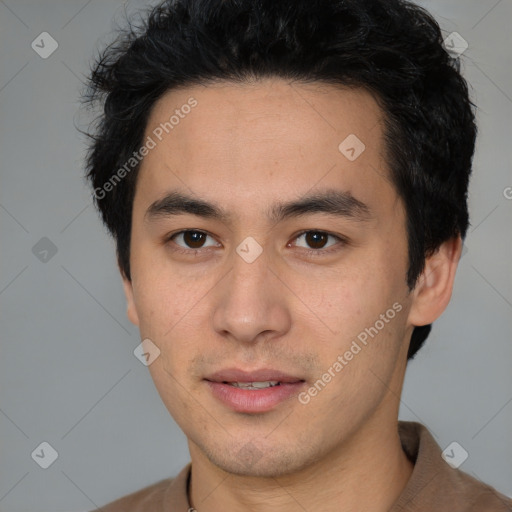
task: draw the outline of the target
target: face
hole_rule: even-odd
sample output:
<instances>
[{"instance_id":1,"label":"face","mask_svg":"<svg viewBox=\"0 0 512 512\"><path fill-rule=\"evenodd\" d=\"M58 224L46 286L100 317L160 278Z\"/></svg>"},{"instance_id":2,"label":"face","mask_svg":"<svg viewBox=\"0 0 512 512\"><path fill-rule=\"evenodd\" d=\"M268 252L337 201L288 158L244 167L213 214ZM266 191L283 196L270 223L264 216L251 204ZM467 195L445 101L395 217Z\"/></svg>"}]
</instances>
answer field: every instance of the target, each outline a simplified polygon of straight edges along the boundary
<instances>
[{"instance_id":1,"label":"face","mask_svg":"<svg viewBox=\"0 0 512 512\"><path fill-rule=\"evenodd\" d=\"M235 85L227 83L170 91L154 106L145 133L154 143L143 160L137 182L133 208L131 250L131 282L125 281L129 318L140 327L141 339L149 338L161 351L149 368L165 406L188 437L192 458L202 458L227 471L247 475L272 476L297 471L334 454L355 435L396 419L411 327L409 315L413 299L406 286L407 242L403 205L391 183L384 153L382 111L367 92L317 84L292 85L280 80L264 80L253 84ZM264 389L242 389L231 382L278 381L280 385Z\"/></svg>"}]
</instances>

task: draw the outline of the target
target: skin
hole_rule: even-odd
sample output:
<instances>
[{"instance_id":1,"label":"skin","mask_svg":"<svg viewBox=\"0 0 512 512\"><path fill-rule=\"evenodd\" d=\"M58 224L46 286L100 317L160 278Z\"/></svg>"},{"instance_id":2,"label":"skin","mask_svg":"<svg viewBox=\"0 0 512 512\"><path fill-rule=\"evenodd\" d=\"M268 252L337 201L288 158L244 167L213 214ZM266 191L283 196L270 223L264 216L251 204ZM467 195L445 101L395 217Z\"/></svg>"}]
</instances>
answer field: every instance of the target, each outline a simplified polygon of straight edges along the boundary
<instances>
[{"instance_id":1,"label":"skin","mask_svg":"<svg viewBox=\"0 0 512 512\"><path fill-rule=\"evenodd\" d=\"M144 158L137 182L132 218L131 281L123 278L130 320L140 328L142 339L150 338L162 352L149 368L161 398L188 439L192 463L190 502L200 512L227 510L276 511L316 510L329 511L386 511L400 495L414 468L401 449L397 428L398 407L406 368L407 347L414 326L431 323L442 313L450 299L462 242L457 238L447 241L429 259L412 293L406 288L407 244L404 207L390 181L383 143L383 114L373 97L363 90L342 89L323 84L292 84L276 79L243 84L223 83L169 91L156 104L147 123L146 136L192 96L199 104ZM306 380L305 390L315 383L351 345L356 336L377 321L396 302L402 309L307 405L293 397L265 414L242 414L229 409L213 396L203 378L214 372L231 366L247 370L275 368ZM346 190L371 209L371 218L362 222L323 213L312 213L278 223L269 222L265 213L274 202L295 200L314 190ZM176 190L220 205L233 215L229 223L188 214L147 219L149 205ZM337 148L349 134L355 134L367 147L352 163ZM235 252L238 245L250 235L264 250L253 263L247 263ZM210 233L195 256L183 236L169 240L170 236L188 228ZM304 230L321 231L348 239L346 244L330 237L319 247L300 234Z\"/></svg>"}]
</instances>

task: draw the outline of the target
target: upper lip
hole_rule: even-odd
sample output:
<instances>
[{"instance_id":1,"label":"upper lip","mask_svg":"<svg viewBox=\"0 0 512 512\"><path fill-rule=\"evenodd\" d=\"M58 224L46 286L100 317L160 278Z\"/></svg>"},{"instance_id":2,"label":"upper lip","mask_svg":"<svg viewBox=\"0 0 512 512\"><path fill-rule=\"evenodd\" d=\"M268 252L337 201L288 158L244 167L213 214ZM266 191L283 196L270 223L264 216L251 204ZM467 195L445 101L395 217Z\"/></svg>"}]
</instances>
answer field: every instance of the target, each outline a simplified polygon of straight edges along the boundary
<instances>
[{"instance_id":1,"label":"upper lip","mask_svg":"<svg viewBox=\"0 0 512 512\"><path fill-rule=\"evenodd\" d=\"M216 382L256 382L275 381L289 383L300 382L304 380L298 377L290 375L278 370L270 369L261 369L248 372L237 368L228 368L214 373L205 378L206 380Z\"/></svg>"}]
</instances>

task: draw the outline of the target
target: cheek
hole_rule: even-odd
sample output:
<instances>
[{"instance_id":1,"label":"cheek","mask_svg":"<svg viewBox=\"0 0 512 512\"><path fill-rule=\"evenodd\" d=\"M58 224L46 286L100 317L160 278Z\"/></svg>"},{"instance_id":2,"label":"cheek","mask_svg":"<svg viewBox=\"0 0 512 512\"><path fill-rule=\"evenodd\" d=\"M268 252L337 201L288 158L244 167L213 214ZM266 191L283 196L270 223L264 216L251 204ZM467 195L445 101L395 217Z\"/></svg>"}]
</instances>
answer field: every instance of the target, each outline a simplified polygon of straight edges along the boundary
<instances>
[{"instance_id":1,"label":"cheek","mask_svg":"<svg viewBox=\"0 0 512 512\"><path fill-rule=\"evenodd\" d=\"M156 389L163 403L175 421L183 428L186 424L187 417L194 417L193 410L196 402L191 399L190 391L187 392L188 384L183 375L180 375L170 363L175 358L165 350L164 350L159 358L152 363L148 368Z\"/></svg>"},{"instance_id":2,"label":"cheek","mask_svg":"<svg viewBox=\"0 0 512 512\"><path fill-rule=\"evenodd\" d=\"M158 339L164 339L171 335L175 327L187 321L187 317L192 314L204 295L204 285L181 278L165 267L149 264L134 268L133 277L134 297L140 322L141 333L147 337Z\"/></svg>"},{"instance_id":3,"label":"cheek","mask_svg":"<svg viewBox=\"0 0 512 512\"><path fill-rule=\"evenodd\" d=\"M403 262L398 265L394 264L391 259L386 260L382 250L380 255L375 255L367 260L353 265L350 273L338 276L331 276L323 294L323 307L319 309L322 318L331 331L331 343L325 346L324 364L349 351L358 352L354 355L348 354L351 359L349 366L367 370L371 367L380 367L384 373L388 372L384 367L394 364L404 340L407 303L405 277L406 270ZM359 345L360 349L354 343Z\"/></svg>"},{"instance_id":4,"label":"cheek","mask_svg":"<svg viewBox=\"0 0 512 512\"><path fill-rule=\"evenodd\" d=\"M333 275L324 283L324 290L321 294L321 299L318 304L318 309L326 320L327 325L332 326L332 330L350 335L357 334L352 330L366 323L376 315L380 313L385 301L386 286L378 280L378 276L370 270L359 269L353 269L349 272L341 272L337 275Z\"/></svg>"},{"instance_id":5,"label":"cheek","mask_svg":"<svg viewBox=\"0 0 512 512\"><path fill-rule=\"evenodd\" d=\"M166 274L153 267L153 269L146 268L144 273L137 274L135 290L139 317L141 339L149 338L160 348L160 357L148 367L156 386L162 395L170 393L165 399L165 403L170 403L177 410L187 406L186 402L180 399L183 385L189 380L188 369L190 365L190 359L196 356L212 333L207 331L207 291L213 285L209 282L195 285L173 273Z\"/></svg>"}]
</instances>

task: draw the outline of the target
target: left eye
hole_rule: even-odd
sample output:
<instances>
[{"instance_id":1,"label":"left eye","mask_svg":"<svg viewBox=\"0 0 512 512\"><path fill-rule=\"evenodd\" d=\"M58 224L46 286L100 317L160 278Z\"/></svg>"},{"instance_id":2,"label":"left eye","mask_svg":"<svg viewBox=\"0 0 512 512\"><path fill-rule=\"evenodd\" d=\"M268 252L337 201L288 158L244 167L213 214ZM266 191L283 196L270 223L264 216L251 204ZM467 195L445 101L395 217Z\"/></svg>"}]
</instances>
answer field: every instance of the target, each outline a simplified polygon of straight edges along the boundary
<instances>
[{"instance_id":1,"label":"left eye","mask_svg":"<svg viewBox=\"0 0 512 512\"><path fill-rule=\"evenodd\" d=\"M302 238L307 245L306 248L319 249L324 249L333 245L338 241L341 241L341 238L322 231L306 231L299 235L295 238L296 242ZM329 238L334 239L336 242L326 245ZM293 245L298 245L297 242Z\"/></svg>"}]
</instances>

